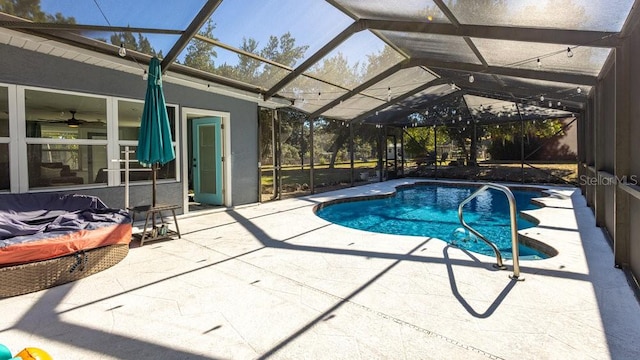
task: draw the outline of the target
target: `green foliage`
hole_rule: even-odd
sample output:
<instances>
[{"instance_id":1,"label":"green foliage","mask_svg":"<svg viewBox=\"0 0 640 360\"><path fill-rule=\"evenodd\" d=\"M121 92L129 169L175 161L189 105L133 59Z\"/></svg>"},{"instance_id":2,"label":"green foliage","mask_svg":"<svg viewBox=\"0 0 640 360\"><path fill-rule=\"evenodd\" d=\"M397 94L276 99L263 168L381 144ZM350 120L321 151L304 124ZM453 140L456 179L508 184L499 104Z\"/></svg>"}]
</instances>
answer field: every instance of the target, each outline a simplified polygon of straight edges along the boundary
<instances>
[{"instance_id":1,"label":"green foliage","mask_svg":"<svg viewBox=\"0 0 640 360\"><path fill-rule=\"evenodd\" d=\"M36 22L45 23L53 23L76 24L75 17L65 17L62 13L48 14L42 11L40 4L41 0L0 0L0 12L3 12ZM158 52L152 47L148 39L140 33L136 36L129 32L114 33L110 38L111 44L118 46L122 44L128 49L133 50L161 58L163 57L162 51ZM107 39L97 39L106 43Z\"/></svg>"},{"instance_id":2,"label":"green foliage","mask_svg":"<svg viewBox=\"0 0 640 360\"><path fill-rule=\"evenodd\" d=\"M217 54L214 44L198 39L192 39L186 49L186 54L184 60L185 65L201 70L248 83L260 85L273 83L280 78L279 68L244 55L238 54L238 62L235 66L226 63L216 64ZM308 46L296 46L294 37L288 32L279 37L271 35L265 47L261 48L259 43L254 38L244 38L239 47L243 51L254 54L286 66L292 66L304 56ZM214 35L215 25L210 19L198 34L202 37L217 41Z\"/></svg>"},{"instance_id":3,"label":"green foliage","mask_svg":"<svg viewBox=\"0 0 640 360\"><path fill-rule=\"evenodd\" d=\"M148 39L140 33L137 34L137 38L130 32L123 32L117 33L111 36L110 41L113 45L118 45L122 44L127 49L135 50L136 51L161 58L163 57L162 51L158 52L152 47Z\"/></svg>"},{"instance_id":4,"label":"green foliage","mask_svg":"<svg viewBox=\"0 0 640 360\"><path fill-rule=\"evenodd\" d=\"M204 41L196 39L192 39L187 46L186 51L187 51L184 60L184 64L190 67L209 72L215 72L216 69L214 59L218 56L214 49L214 45ZM210 18L198 34L205 37L215 40L217 40L213 35L213 30L215 29L215 25Z\"/></svg>"},{"instance_id":5,"label":"green foliage","mask_svg":"<svg viewBox=\"0 0 640 360\"><path fill-rule=\"evenodd\" d=\"M538 137L543 139L548 138L556 134L561 135L565 134L561 131L563 124L559 119L547 119L549 120L537 121L528 121L523 124L520 122L515 122L488 126L487 131L493 141L513 141L520 135L522 126L524 125L524 135L528 137Z\"/></svg>"},{"instance_id":6,"label":"green foliage","mask_svg":"<svg viewBox=\"0 0 640 360\"><path fill-rule=\"evenodd\" d=\"M422 156L426 155L429 152L433 151L434 147L434 127L417 127L415 128L410 128L406 129L405 142L405 151L407 155ZM442 144L450 142L450 134L445 126L436 127L438 144Z\"/></svg>"},{"instance_id":7,"label":"green foliage","mask_svg":"<svg viewBox=\"0 0 640 360\"><path fill-rule=\"evenodd\" d=\"M520 159L521 155L521 141L520 134L523 134L522 138L525 148L525 154L528 154L539 147L548 139L554 136L562 136L566 134L562 131L563 125L563 121L556 119L550 119L541 121L528 121L523 124L519 122L488 126L487 131L491 139L491 144L488 150L494 160L513 160ZM530 160L536 160L535 156L528 159Z\"/></svg>"},{"instance_id":8,"label":"green foliage","mask_svg":"<svg viewBox=\"0 0 640 360\"><path fill-rule=\"evenodd\" d=\"M357 63L351 67L343 53L339 52L332 57L323 59L320 63L316 64L311 70L311 72L320 78L327 80L333 83L348 87L354 87L358 85L360 81L359 70L359 64Z\"/></svg>"},{"instance_id":9,"label":"green foliage","mask_svg":"<svg viewBox=\"0 0 640 360\"><path fill-rule=\"evenodd\" d=\"M367 61L364 76L373 74L377 74L385 70L389 67L389 64L393 64L397 62L398 57L398 53L389 46L385 46L379 53L372 53L367 55Z\"/></svg>"},{"instance_id":10,"label":"green foliage","mask_svg":"<svg viewBox=\"0 0 640 360\"><path fill-rule=\"evenodd\" d=\"M41 23L56 23L75 24L76 22L74 17L65 17L62 13L50 14L44 13L41 9L40 4L40 0L0 0L0 12L4 12L19 17Z\"/></svg>"},{"instance_id":11,"label":"green foliage","mask_svg":"<svg viewBox=\"0 0 640 360\"><path fill-rule=\"evenodd\" d=\"M303 164L308 157L308 137L309 131L307 118L305 114L294 109L278 109L279 128L275 128L275 135L280 137L282 157L282 163L286 165ZM272 144L273 128L272 124L273 110L264 108L260 108L259 115L261 140L260 144L262 163L271 163L272 151Z\"/></svg>"},{"instance_id":12,"label":"green foliage","mask_svg":"<svg viewBox=\"0 0 640 360\"><path fill-rule=\"evenodd\" d=\"M259 53L262 57L287 66L292 67L303 57L309 46L296 46L295 40L289 31L278 38L275 36L270 36L268 43Z\"/></svg>"}]
</instances>

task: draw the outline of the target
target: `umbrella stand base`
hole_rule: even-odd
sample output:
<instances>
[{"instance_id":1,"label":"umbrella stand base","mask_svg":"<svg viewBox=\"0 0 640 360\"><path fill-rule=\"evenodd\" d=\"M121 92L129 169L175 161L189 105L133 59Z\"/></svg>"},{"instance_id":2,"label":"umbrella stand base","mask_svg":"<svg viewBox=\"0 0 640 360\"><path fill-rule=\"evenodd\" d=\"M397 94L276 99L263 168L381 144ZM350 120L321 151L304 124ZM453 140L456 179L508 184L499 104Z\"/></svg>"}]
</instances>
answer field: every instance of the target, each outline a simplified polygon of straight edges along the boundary
<instances>
[{"instance_id":1,"label":"umbrella stand base","mask_svg":"<svg viewBox=\"0 0 640 360\"><path fill-rule=\"evenodd\" d=\"M181 237L175 212L180 206L178 205L158 205L154 206L146 205L144 206L137 206L129 209L132 213L132 222L135 222L135 217L136 213L146 212L144 227L142 232L133 234L133 238L140 240L140 246L144 245L144 242L151 241L173 239L176 235L179 239ZM169 222L166 222L162 214L163 211L171 211L172 216L175 228L176 231L169 229Z\"/></svg>"}]
</instances>

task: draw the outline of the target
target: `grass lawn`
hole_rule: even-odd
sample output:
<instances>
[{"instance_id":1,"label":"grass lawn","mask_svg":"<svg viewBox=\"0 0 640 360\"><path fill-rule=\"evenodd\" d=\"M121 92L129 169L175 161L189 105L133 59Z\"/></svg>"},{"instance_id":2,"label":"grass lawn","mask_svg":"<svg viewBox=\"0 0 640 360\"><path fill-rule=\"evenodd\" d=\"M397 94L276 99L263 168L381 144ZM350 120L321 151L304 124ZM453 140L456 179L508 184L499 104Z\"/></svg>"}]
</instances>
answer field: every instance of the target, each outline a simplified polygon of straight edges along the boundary
<instances>
[{"instance_id":1,"label":"grass lawn","mask_svg":"<svg viewBox=\"0 0 640 360\"><path fill-rule=\"evenodd\" d=\"M314 165L314 184L327 184L350 183L351 172L350 163L336 164L332 170L328 165L322 165L318 164ZM310 184L310 173L309 166L305 165L303 170L300 166L286 166L282 168L282 180L283 184ZM273 172L272 167L263 167L262 172L261 183L263 187L271 187L273 184ZM372 162L358 162L354 163L356 177L358 177L360 172L366 169L373 174L376 164L375 160Z\"/></svg>"},{"instance_id":2,"label":"grass lawn","mask_svg":"<svg viewBox=\"0 0 640 360\"><path fill-rule=\"evenodd\" d=\"M521 164L517 162L507 163L481 163L477 166L438 166L437 175L433 166L415 166L415 162L409 161L405 167L405 174L410 177L442 178L488 181L499 181L520 182L522 174ZM525 183L554 183L563 184L562 180L577 183L577 164L558 163L554 164L546 163L532 164L535 168L524 165ZM314 165L314 184L316 192L328 191L351 185L351 171L349 162L344 164L336 164L335 168L331 169L326 165ZM292 196L297 196L310 193L310 173L309 166L305 165L304 170L299 166L286 166L282 170L283 195ZM262 185L263 201L268 200L273 192L273 175L272 168L263 167L261 181ZM376 162L355 162L355 181L362 183L360 172L368 172L371 179L375 176Z\"/></svg>"}]
</instances>

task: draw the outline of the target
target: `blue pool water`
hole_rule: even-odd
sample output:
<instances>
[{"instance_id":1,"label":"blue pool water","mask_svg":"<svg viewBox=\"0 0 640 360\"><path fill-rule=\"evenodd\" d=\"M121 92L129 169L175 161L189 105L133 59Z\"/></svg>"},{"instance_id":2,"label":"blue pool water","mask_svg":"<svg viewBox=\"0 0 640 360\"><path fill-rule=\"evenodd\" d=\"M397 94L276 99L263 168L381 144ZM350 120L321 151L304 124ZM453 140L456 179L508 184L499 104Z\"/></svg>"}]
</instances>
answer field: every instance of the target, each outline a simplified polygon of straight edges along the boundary
<instances>
[{"instance_id":1,"label":"blue pool water","mask_svg":"<svg viewBox=\"0 0 640 360\"><path fill-rule=\"evenodd\" d=\"M411 187L398 189L395 195L387 198L342 202L322 207L316 212L318 216L328 221L347 227L373 232L392 234L436 237L473 252L494 256L493 250L482 241L477 239L462 227L459 221L457 212L459 203L469 196L477 188L428 185L419 185ZM496 244L505 258L511 258L511 246L509 204L505 194L495 190L489 189L464 206L464 220L488 239ZM531 202L531 198L540 197L540 193L535 191L513 190L517 211L537 208ZM531 259L547 258L547 256L533 249L520 245L520 257ZM536 225L522 218L517 217L518 229L524 229Z\"/></svg>"}]
</instances>

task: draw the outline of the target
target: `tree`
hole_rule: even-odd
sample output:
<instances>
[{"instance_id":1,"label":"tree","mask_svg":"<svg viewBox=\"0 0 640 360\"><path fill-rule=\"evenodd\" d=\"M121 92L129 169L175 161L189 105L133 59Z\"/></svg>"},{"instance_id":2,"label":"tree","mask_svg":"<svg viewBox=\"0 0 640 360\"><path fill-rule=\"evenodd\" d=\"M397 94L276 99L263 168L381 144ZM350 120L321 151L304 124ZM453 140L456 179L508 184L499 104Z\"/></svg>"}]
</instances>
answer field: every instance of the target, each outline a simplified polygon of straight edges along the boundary
<instances>
[{"instance_id":1,"label":"tree","mask_svg":"<svg viewBox=\"0 0 640 360\"><path fill-rule=\"evenodd\" d=\"M385 70L393 64L397 63L399 56L392 48L385 46L381 51L367 55L365 64L356 63L350 66L347 59L341 52L327 59L313 69L314 74L323 79L325 79L349 88L357 87L364 79L369 78ZM330 168L334 168L339 151L345 147L350 137L350 129L339 122L320 123L319 130L333 134L332 143L327 149L331 154L329 165ZM365 140L377 142L377 132L373 126L362 127L364 132L360 134L362 136L353 141Z\"/></svg>"},{"instance_id":2,"label":"tree","mask_svg":"<svg viewBox=\"0 0 640 360\"><path fill-rule=\"evenodd\" d=\"M291 35L289 31L279 37L274 36L270 36L266 46L259 51L253 50L246 50L257 54L264 58L286 66L293 67L303 57L309 47L305 45L296 47L295 40ZM282 70L274 65L268 64L261 64L262 73L255 75L256 83L263 84L275 84L282 76Z\"/></svg>"},{"instance_id":3,"label":"tree","mask_svg":"<svg viewBox=\"0 0 640 360\"><path fill-rule=\"evenodd\" d=\"M350 130L344 121L332 121L324 118L316 119L316 133L330 135L324 139L326 139L328 145L324 150L329 153L329 168L334 168L339 151L342 149L349 139L350 135Z\"/></svg>"},{"instance_id":4,"label":"tree","mask_svg":"<svg viewBox=\"0 0 640 360\"><path fill-rule=\"evenodd\" d=\"M244 81L248 83L254 83L259 74L261 63L260 61L247 56L242 55L238 55L239 59L239 62L234 68L237 80ZM257 53L258 43L255 39L251 38L243 38L243 42L241 49L245 51L251 53Z\"/></svg>"},{"instance_id":5,"label":"tree","mask_svg":"<svg viewBox=\"0 0 640 360\"><path fill-rule=\"evenodd\" d=\"M0 0L0 11L37 22L46 23L53 23L76 24L75 17L65 17L62 13L48 14L42 11L40 7L40 0ZM111 44L118 46L122 44L128 49L134 50L157 57L162 58L162 51L158 52L152 47L148 39L139 32L137 38L131 32L121 32L113 34L110 38ZM108 41L102 37L96 39L106 43Z\"/></svg>"},{"instance_id":6,"label":"tree","mask_svg":"<svg viewBox=\"0 0 640 360\"><path fill-rule=\"evenodd\" d=\"M304 167L304 157L308 155L308 141L307 137L308 131L307 115L295 109L289 108L278 109L279 130L280 134L280 139L283 155L282 164L293 164L297 161ZM260 148L263 159L270 158L272 149L272 117L270 109L261 108L259 114L261 141Z\"/></svg>"},{"instance_id":7,"label":"tree","mask_svg":"<svg viewBox=\"0 0 640 360\"><path fill-rule=\"evenodd\" d=\"M515 122L492 125L487 127L487 132L490 136L491 140L491 145L489 148L489 152L494 159L509 160L517 160L521 158L521 146L524 145L525 151L525 157L547 140L555 136L563 136L564 132L562 131L563 125L562 121L557 119L548 119L540 121ZM520 135L524 124L524 132L522 138Z\"/></svg>"},{"instance_id":8,"label":"tree","mask_svg":"<svg viewBox=\"0 0 640 360\"><path fill-rule=\"evenodd\" d=\"M304 158L309 155L309 140L308 135L310 131L309 126L308 116L300 111L293 109L284 109L280 112L281 116L281 126L283 126L286 131L286 136L283 135L282 139L283 143L289 144L297 149L297 159L299 159L301 168L304 169Z\"/></svg>"},{"instance_id":9,"label":"tree","mask_svg":"<svg viewBox=\"0 0 640 360\"><path fill-rule=\"evenodd\" d=\"M4 12L10 14L26 19L41 23L56 23L75 24L76 22L74 17L65 17L62 13L48 14L42 11L40 5L40 0L0 0L0 12Z\"/></svg>"},{"instance_id":10,"label":"tree","mask_svg":"<svg viewBox=\"0 0 640 360\"><path fill-rule=\"evenodd\" d=\"M423 156L427 154L429 148L435 148L434 143L434 127L422 127L408 128L406 129L405 144L404 144L406 153L419 156ZM450 135L445 125L436 127L438 145L441 144L450 142Z\"/></svg>"},{"instance_id":11,"label":"tree","mask_svg":"<svg viewBox=\"0 0 640 360\"><path fill-rule=\"evenodd\" d=\"M122 44L126 49L129 49L161 58L163 57L162 51L158 52L152 47L148 39L140 33L136 34L138 35L137 39L131 32L122 32L111 35L110 42L114 45L118 46Z\"/></svg>"},{"instance_id":12,"label":"tree","mask_svg":"<svg viewBox=\"0 0 640 360\"><path fill-rule=\"evenodd\" d=\"M288 32L278 37L271 35L265 48L259 49L259 43L253 38L243 38L243 42L240 48L244 51L255 54L278 63L289 66L294 64L304 56L308 46L296 46L294 37ZM274 66L243 55L239 55L239 63L235 66L224 64L215 70L218 74L251 83L260 84L266 84L273 83L272 79L281 79ZM289 148L297 146L301 164L304 164L304 158L306 151L304 132L304 126L306 119L306 115L296 109L279 109L279 116L281 139L282 144L288 143L288 153L292 153ZM270 111L260 111L262 144L260 144L263 155L271 148L272 138ZM292 159L283 159L284 163Z\"/></svg>"},{"instance_id":13,"label":"tree","mask_svg":"<svg viewBox=\"0 0 640 360\"><path fill-rule=\"evenodd\" d=\"M347 59L342 52L338 52L337 54L329 58L323 59L321 63L314 66L311 71L315 75L324 80L350 88L357 86L360 82L359 70L358 72L359 63L350 66Z\"/></svg>"},{"instance_id":14,"label":"tree","mask_svg":"<svg viewBox=\"0 0 640 360\"><path fill-rule=\"evenodd\" d=\"M308 45L296 46L294 39L289 31L278 38L272 35L269 40L266 46L259 52L260 56L286 66L294 67L298 60L302 59L308 48Z\"/></svg>"},{"instance_id":15,"label":"tree","mask_svg":"<svg viewBox=\"0 0 640 360\"><path fill-rule=\"evenodd\" d=\"M214 60L218 56L214 49L214 45L207 42L195 39L192 39L189 43L186 49L186 54L184 60L184 65L197 69L213 73L216 73L216 68ZM199 31L199 35L215 40L217 40L213 35L213 30L215 29L215 25L210 18L203 28Z\"/></svg>"},{"instance_id":16,"label":"tree","mask_svg":"<svg viewBox=\"0 0 640 360\"><path fill-rule=\"evenodd\" d=\"M402 56L399 54L392 48L386 45L380 52L366 55L367 61L365 68L365 72L362 77L366 78L375 75L385 70L402 59Z\"/></svg>"}]
</instances>

